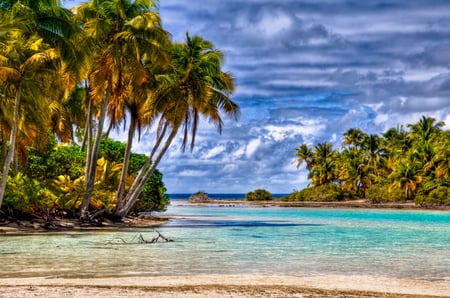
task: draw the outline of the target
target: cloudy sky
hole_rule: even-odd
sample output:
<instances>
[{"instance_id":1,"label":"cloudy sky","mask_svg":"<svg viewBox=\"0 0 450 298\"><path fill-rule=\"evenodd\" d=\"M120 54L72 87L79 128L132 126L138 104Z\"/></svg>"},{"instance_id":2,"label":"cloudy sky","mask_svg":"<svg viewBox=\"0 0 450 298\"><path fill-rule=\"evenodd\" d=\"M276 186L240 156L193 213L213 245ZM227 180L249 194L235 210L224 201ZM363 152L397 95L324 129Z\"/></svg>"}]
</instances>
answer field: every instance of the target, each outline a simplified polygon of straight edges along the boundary
<instances>
[{"instance_id":1,"label":"cloudy sky","mask_svg":"<svg viewBox=\"0 0 450 298\"><path fill-rule=\"evenodd\" d=\"M159 165L169 193L195 192L201 190L211 193L224 192L247 192L262 187L274 193L288 193L308 185L305 169L297 169L293 155L296 147L303 143L312 144L329 140L339 146L343 132L355 126L371 133L380 133L396 125L416 122L423 114L450 123L450 0L374 0L368 1L346 0L238 0L161 0L159 6L164 26L176 41L182 41L187 31L192 35L199 34L211 41L226 54L225 69L234 75L237 88L233 98L241 108L241 115L238 121L227 120L221 136L206 120L201 124L194 152L180 152L179 139ZM148 134L134 148L145 153L153 139Z\"/></svg>"}]
</instances>

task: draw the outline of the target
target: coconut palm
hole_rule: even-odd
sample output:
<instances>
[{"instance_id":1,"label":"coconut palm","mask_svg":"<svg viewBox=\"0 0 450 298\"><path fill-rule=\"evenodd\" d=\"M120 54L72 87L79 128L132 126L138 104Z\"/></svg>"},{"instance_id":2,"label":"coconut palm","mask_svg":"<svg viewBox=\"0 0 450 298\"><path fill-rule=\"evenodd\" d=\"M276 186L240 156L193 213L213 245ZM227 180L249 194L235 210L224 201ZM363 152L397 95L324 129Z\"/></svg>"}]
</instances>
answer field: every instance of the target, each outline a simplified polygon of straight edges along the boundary
<instances>
[{"instance_id":1,"label":"coconut palm","mask_svg":"<svg viewBox=\"0 0 450 298\"><path fill-rule=\"evenodd\" d=\"M310 173L310 176L314 185L317 186L325 184L332 182L336 178L335 167L335 157L336 151L331 147L333 147L332 143L323 142L314 146L314 164Z\"/></svg>"},{"instance_id":2,"label":"coconut palm","mask_svg":"<svg viewBox=\"0 0 450 298\"><path fill-rule=\"evenodd\" d=\"M38 106L43 103L38 100L30 101L46 92L45 82L51 81L51 77L55 75L55 69L57 69L60 61L58 51L50 47L43 42L43 39L36 35L29 37L18 32L15 32L2 36L0 50L0 85L3 92L3 97L8 97L9 94L14 97L14 103L11 112L13 116L12 121L8 153L3 166L2 179L0 187L0 207L2 202L5 191L6 181L11 163L13 159L19 127L21 125L23 117L22 100L27 99L30 106Z\"/></svg>"},{"instance_id":3,"label":"coconut palm","mask_svg":"<svg viewBox=\"0 0 450 298\"><path fill-rule=\"evenodd\" d=\"M93 143L88 142L88 150L86 166L86 194L81 209L81 217L85 217L89 206L95 179L95 169L99 146L103 131L104 122L107 116L107 109L110 104L110 115L114 123L120 121L124 114L118 117L122 108L121 105L133 95L133 83L149 79L142 75L144 66L143 60L154 62L157 55L155 50L162 41L167 40L167 34L162 30L158 14L153 11L155 7L153 2L149 0L134 1L126 0L106 0L100 1L94 0L76 7L77 17L82 23L84 29L88 36L96 42L97 47L92 69L89 78L91 92L89 97L92 101L88 105L98 110L98 119L96 132ZM87 124L91 124L89 114ZM86 127L90 131L92 127Z\"/></svg>"},{"instance_id":4,"label":"coconut palm","mask_svg":"<svg viewBox=\"0 0 450 298\"><path fill-rule=\"evenodd\" d=\"M347 145L352 145L356 147L357 148L361 147L362 143L366 139L367 135L360 129L356 128L352 128L344 132L343 136L344 138L342 143L344 146Z\"/></svg>"},{"instance_id":5,"label":"coconut palm","mask_svg":"<svg viewBox=\"0 0 450 298\"><path fill-rule=\"evenodd\" d=\"M417 123L408 125L408 126L411 130L411 134L414 139L425 142L430 140L436 133L441 132L441 128L446 124L442 121L438 122L437 123L435 118L423 116L422 117Z\"/></svg>"},{"instance_id":6,"label":"coconut palm","mask_svg":"<svg viewBox=\"0 0 450 298\"><path fill-rule=\"evenodd\" d=\"M305 161L307 170L311 171L313 164L313 150L305 144L303 143L300 147L296 148L296 153L293 155L298 158L297 161L297 168L299 168Z\"/></svg>"},{"instance_id":7,"label":"coconut palm","mask_svg":"<svg viewBox=\"0 0 450 298\"><path fill-rule=\"evenodd\" d=\"M220 112L233 116L237 116L239 112L238 106L229 98L234 89L233 77L228 73L223 72L221 68L223 63L223 53L215 49L212 43L199 36L190 37L187 33L185 43L174 44L171 53L172 62L170 71L165 75L160 76L160 86L150 99L149 106L154 114L160 114L159 127L154 147L147 161L141 169L127 194L124 198L124 207L116 210L116 215L125 216L137 200L144 186L153 173L179 130L183 126L183 150L190 139L190 148L193 149L201 114L217 125L220 133L222 129L223 123Z\"/></svg>"}]
</instances>

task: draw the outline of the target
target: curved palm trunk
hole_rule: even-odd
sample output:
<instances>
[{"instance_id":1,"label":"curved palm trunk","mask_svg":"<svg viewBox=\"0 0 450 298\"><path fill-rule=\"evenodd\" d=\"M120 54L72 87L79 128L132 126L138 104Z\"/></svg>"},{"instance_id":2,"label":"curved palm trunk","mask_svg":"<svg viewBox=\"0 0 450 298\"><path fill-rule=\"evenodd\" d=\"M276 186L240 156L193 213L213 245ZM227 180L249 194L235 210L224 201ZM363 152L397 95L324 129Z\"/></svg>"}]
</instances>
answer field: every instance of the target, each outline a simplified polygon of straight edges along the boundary
<instances>
[{"instance_id":1,"label":"curved palm trunk","mask_svg":"<svg viewBox=\"0 0 450 298\"><path fill-rule=\"evenodd\" d=\"M135 127L135 123L132 119L131 121L128 133L128 138L123 161L122 171L117 192L116 197L117 202L116 209L120 209L123 208L124 202L123 198L124 196L126 179L128 175L129 161L130 160L132 144L134 136Z\"/></svg>"},{"instance_id":2,"label":"curved palm trunk","mask_svg":"<svg viewBox=\"0 0 450 298\"><path fill-rule=\"evenodd\" d=\"M0 188L0 207L1 209L2 202L4 197L9 169L13 159L14 155L16 138L18 129L19 115L19 108L21 97L21 84L19 84L16 94L14 106L13 125L10 137L10 144L7 156L3 167L2 178Z\"/></svg>"},{"instance_id":3,"label":"curved palm trunk","mask_svg":"<svg viewBox=\"0 0 450 298\"><path fill-rule=\"evenodd\" d=\"M108 83L103 100L102 106L97 129L94 142L91 153L87 155L87 166L85 179L86 193L82 203L80 217L82 219L86 218L93 190L95 179L96 168L99 150L100 142L101 141L103 128L106 116L106 112L108 101L109 96L111 92L112 87L110 82L108 80Z\"/></svg>"},{"instance_id":4,"label":"curved palm trunk","mask_svg":"<svg viewBox=\"0 0 450 298\"><path fill-rule=\"evenodd\" d=\"M85 83L85 87L87 103L88 103L87 110L87 115L86 119L85 130L81 146L80 147L80 151L84 151L86 147L86 143L91 144L92 140L92 101L89 95L89 88L87 83ZM89 152L89 148L88 148L88 154Z\"/></svg>"},{"instance_id":5,"label":"curved palm trunk","mask_svg":"<svg viewBox=\"0 0 450 298\"><path fill-rule=\"evenodd\" d=\"M177 129L174 128L171 132L155 159L152 163L150 168L146 171L142 178L139 182L135 187L130 189L125 199L125 203L124 207L116 210L116 215L123 217L127 215L132 207L136 202L143 189L145 185L148 181L158 165L167 150L172 142L177 133Z\"/></svg>"}]
</instances>

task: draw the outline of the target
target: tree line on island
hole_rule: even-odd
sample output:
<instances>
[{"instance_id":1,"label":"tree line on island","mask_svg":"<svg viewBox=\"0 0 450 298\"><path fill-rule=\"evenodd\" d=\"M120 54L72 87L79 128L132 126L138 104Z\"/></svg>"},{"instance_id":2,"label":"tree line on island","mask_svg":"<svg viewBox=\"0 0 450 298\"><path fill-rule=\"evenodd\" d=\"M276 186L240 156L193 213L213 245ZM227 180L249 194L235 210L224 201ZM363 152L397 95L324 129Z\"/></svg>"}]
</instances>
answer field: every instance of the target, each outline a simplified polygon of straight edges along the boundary
<instances>
[{"instance_id":1,"label":"tree line on island","mask_svg":"<svg viewBox=\"0 0 450 298\"><path fill-rule=\"evenodd\" d=\"M423 116L418 122L389 129L381 134L368 134L357 128L348 129L343 135L343 141L340 148L334 148L332 143L324 142L313 145L302 144L296 149L295 156L298 161L298 167L305 165L310 183L309 187L289 195L286 200L302 201L313 200L326 201L337 200L366 199L372 203L414 201L417 205L430 206L450 205L450 131L443 130L444 122L437 122L434 118Z\"/></svg>"},{"instance_id":2,"label":"tree line on island","mask_svg":"<svg viewBox=\"0 0 450 298\"><path fill-rule=\"evenodd\" d=\"M294 155L297 159L297 167L305 167L308 173L309 185L300 191L296 191L278 199L282 201L313 201L324 202L358 200L363 199L370 203L413 202L417 205L425 207L450 206L450 131L441 129L445 126L445 122L438 122L432 117L422 116L418 122L389 129L381 134L368 134L357 128L352 128L343 133L343 143L337 148L330 142L322 142L314 145L302 144L296 149ZM272 194L264 189L257 189L245 194L243 199L247 201L262 201L273 200ZM191 202L207 202L211 200L205 192L199 192L191 196Z\"/></svg>"},{"instance_id":3,"label":"tree line on island","mask_svg":"<svg viewBox=\"0 0 450 298\"><path fill-rule=\"evenodd\" d=\"M166 201L161 175L156 168L177 134L181 133L183 150L188 146L193 148L200 118L204 117L222 129L222 113L236 118L240 110L230 97L235 88L232 75L222 70L224 55L209 41L197 35L192 37L187 34L184 42L178 43L171 40L169 32L164 30L156 4L149 0L91 0L69 10L63 7L59 0L0 0L0 137L2 174L0 188L1 216L35 215L63 212L88 220L99 210L107 210L118 219L124 217L134 208L164 208ZM152 125L153 146L147 156L133 154L131 149L135 136L139 141L142 130L149 130ZM118 144L108 138L109 132L122 126L128 129L126 143Z\"/></svg>"}]
</instances>

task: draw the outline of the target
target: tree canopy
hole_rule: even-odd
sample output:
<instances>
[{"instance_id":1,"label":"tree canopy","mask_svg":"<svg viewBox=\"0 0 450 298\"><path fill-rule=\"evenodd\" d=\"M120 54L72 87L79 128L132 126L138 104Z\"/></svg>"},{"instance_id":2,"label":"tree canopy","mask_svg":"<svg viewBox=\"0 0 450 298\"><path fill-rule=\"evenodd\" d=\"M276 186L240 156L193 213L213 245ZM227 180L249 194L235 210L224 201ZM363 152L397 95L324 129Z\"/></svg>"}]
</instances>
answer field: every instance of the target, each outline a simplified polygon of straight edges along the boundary
<instances>
[{"instance_id":1,"label":"tree canopy","mask_svg":"<svg viewBox=\"0 0 450 298\"><path fill-rule=\"evenodd\" d=\"M0 208L5 197L6 203L2 210L16 210L13 203L22 204L17 193L20 185L34 185L43 192L34 200L47 202L36 209L52 206L51 210L68 209L87 221L98 208L104 208L121 218L134 210L163 209L167 201L164 197L165 188L157 166L178 132L183 134L184 146L189 141L192 150L200 119L204 117L217 125L220 133L223 125L222 114L237 117L240 108L230 99L235 86L232 75L222 70L225 55L210 42L197 35L192 37L187 34L185 42L171 42L170 35L163 27L155 2L150 0L90 0L70 10L63 8L60 1L39 0L35 1L0 0L0 139L2 151L2 176L0 191ZM132 152L132 145L136 134L139 142L142 129L151 125L158 127L153 137L154 145L147 156L142 155L138 158ZM111 155L107 148L109 130L121 126L128 127L127 142ZM62 144L71 146L71 150L63 149ZM159 197L156 203L151 197Z\"/></svg>"},{"instance_id":2,"label":"tree canopy","mask_svg":"<svg viewBox=\"0 0 450 298\"><path fill-rule=\"evenodd\" d=\"M321 143L311 146L304 144L295 149L299 167L305 162L310 184L308 189L291 194L289 198L294 200L317 199L336 200L355 198L366 198L373 202L390 201L402 201L413 200L417 204L427 206L450 204L450 199L447 195L450 185L450 131L442 129L444 122L438 122L432 117L423 116L418 122L410 124L405 128L401 126L389 129L382 134L367 134L357 128L352 128L343 133L343 141L340 148L334 148L332 143Z\"/></svg>"}]
</instances>

